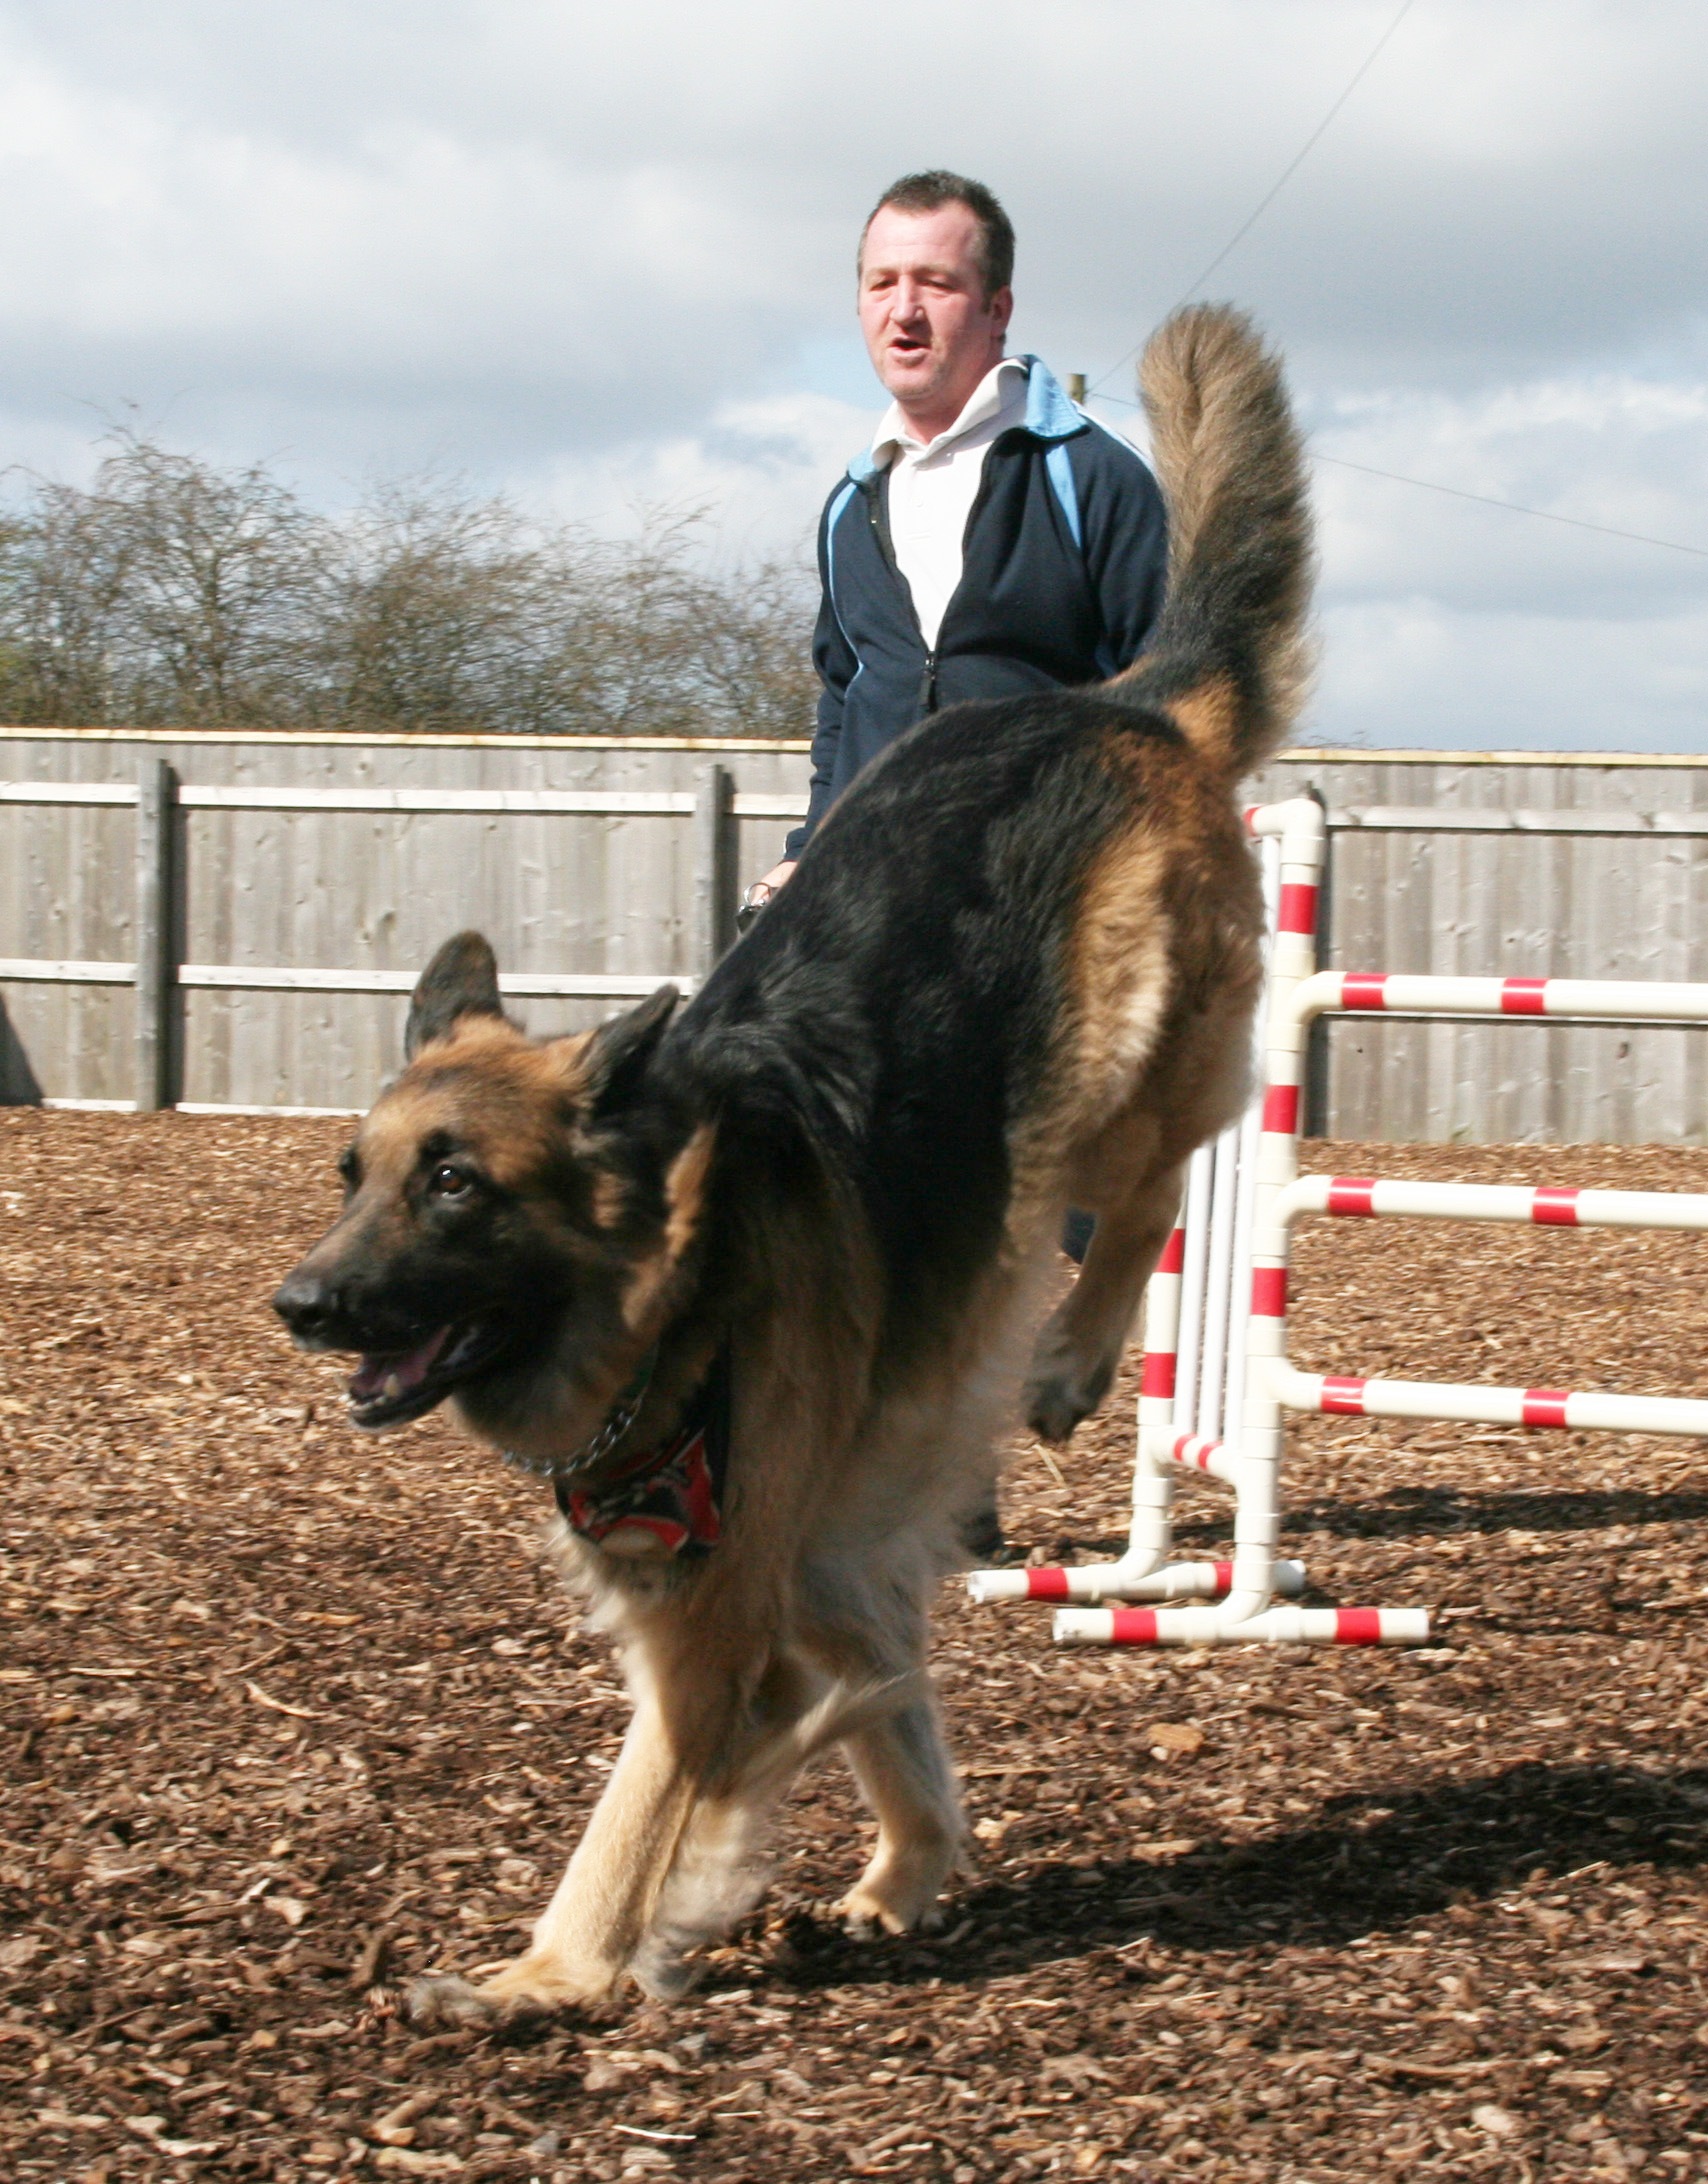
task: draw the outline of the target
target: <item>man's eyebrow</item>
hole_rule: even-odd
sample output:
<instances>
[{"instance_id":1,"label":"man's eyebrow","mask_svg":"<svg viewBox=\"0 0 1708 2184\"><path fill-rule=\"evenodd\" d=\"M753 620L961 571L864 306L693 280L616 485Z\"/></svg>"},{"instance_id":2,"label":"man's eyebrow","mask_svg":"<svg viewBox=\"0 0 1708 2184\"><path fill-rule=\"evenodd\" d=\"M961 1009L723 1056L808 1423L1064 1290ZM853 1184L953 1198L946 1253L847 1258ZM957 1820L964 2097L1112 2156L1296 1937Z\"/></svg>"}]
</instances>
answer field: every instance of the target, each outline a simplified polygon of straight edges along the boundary
<instances>
[{"instance_id":1,"label":"man's eyebrow","mask_svg":"<svg viewBox=\"0 0 1708 2184\"><path fill-rule=\"evenodd\" d=\"M895 277L904 270L920 275L943 277L957 277L964 273L970 274L971 269L960 268L949 262L930 262L901 267L879 263L863 267L863 278L878 276Z\"/></svg>"}]
</instances>

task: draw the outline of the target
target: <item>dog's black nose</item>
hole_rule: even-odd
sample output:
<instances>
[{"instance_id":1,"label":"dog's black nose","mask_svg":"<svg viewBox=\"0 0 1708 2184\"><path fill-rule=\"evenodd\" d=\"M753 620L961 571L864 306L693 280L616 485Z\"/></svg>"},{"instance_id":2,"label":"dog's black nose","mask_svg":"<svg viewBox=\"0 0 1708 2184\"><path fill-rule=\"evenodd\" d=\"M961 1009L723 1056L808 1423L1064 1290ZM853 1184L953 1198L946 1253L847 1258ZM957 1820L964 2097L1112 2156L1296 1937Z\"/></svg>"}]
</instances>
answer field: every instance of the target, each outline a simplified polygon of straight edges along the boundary
<instances>
[{"instance_id":1,"label":"dog's black nose","mask_svg":"<svg viewBox=\"0 0 1708 2184\"><path fill-rule=\"evenodd\" d=\"M325 1336L330 1331L342 1308L342 1298L337 1288L319 1277L300 1270L287 1278L271 1299L273 1308L297 1339L306 1341Z\"/></svg>"}]
</instances>

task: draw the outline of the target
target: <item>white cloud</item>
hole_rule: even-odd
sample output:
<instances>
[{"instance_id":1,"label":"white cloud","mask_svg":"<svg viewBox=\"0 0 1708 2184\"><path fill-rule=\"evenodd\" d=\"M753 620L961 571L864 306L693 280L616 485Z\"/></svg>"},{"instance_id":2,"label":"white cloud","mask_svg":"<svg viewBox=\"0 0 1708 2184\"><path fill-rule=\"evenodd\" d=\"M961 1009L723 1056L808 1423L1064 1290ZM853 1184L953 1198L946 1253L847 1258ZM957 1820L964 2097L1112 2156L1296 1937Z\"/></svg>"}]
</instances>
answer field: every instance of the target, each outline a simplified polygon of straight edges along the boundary
<instances>
[{"instance_id":1,"label":"white cloud","mask_svg":"<svg viewBox=\"0 0 1708 2184\"><path fill-rule=\"evenodd\" d=\"M821 396L799 395L763 401L727 403L697 433L627 443L601 454L574 457L557 466L543 481L542 497L559 515L614 533L633 526L645 511L668 508L704 511L698 531L714 557L729 564L772 555L811 557L814 524L830 484L871 436L877 413Z\"/></svg>"},{"instance_id":2,"label":"white cloud","mask_svg":"<svg viewBox=\"0 0 1708 2184\"><path fill-rule=\"evenodd\" d=\"M1328 741L1472 747L1708 750L1708 384L1597 373L1498 386L1473 397L1392 389L1337 398L1320 419L1315 448L1363 469L1321 463L1316 470L1322 546L1323 669L1313 728ZM1370 475L1381 470L1574 520L1560 524ZM1595 524L1639 536L1613 537L1577 525ZM1684 554L1643 539L1705 549Z\"/></svg>"},{"instance_id":3,"label":"white cloud","mask_svg":"<svg viewBox=\"0 0 1708 2184\"><path fill-rule=\"evenodd\" d=\"M1322 617L1323 670L1306 729L1312 741L1380 748L1561 749L1694 753L1708 751L1708 604L1642 618L1458 612L1426 597L1412 597L1329 606Z\"/></svg>"}]
</instances>

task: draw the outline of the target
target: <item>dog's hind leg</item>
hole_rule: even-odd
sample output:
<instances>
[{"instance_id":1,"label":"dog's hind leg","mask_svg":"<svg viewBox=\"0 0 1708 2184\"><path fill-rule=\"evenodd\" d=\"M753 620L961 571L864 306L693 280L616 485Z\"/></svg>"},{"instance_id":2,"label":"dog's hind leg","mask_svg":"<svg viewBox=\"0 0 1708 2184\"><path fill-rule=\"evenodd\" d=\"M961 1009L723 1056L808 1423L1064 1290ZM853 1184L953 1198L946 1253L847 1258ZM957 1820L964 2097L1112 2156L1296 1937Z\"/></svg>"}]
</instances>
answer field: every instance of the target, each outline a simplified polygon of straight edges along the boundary
<instances>
[{"instance_id":1,"label":"dog's hind leg","mask_svg":"<svg viewBox=\"0 0 1708 2184\"><path fill-rule=\"evenodd\" d=\"M698 1802L686 1827L649 1931L629 1969L646 1992L667 1998L685 1991L693 1975L685 1960L692 1950L727 1933L758 1899L768 1876L768 1839L776 1809L803 1766L833 1742L852 1749L869 1730L881 1737L896 1715L919 1703L925 1680L922 1666L885 1675L862 1665L852 1683L831 1674L793 1651L772 1661L754 1709L756 1729L723 1788ZM953 1786L938 1744L938 1764L912 1770L935 1789L935 1804L948 1812L952 1839L959 1841ZM872 1772L888 1784L894 1765L880 1758ZM906 1787L889 1794L892 1808L907 1803ZM936 1729L930 1708L922 1705L927 1731ZM916 1824L907 1840L917 1844L921 1831Z\"/></svg>"},{"instance_id":2,"label":"dog's hind leg","mask_svg":"<svg viewBox=\"0 0 1708 2184\"><path fill-rule=\"evenodd\" d=\"M628 1967L639 1986L654 1998L671 1999L687 1991L693 1980L690 1952L727 1934L756 1903L770 1874L769 1840L776 1805L786 1782L750 1794L702 1799L693 1810L652 1921Z\"/></svg>"},{"instance_id":3,"label":"dog's hind leg","mask_svg":"<svg viewBox=\"0 0 1708 2184\"><path fill-rule=\"evenodd\" d=\"M878 1820L878 1844L864 1874L839 1907L853 1932L906 1932L928 1918L960 1850L963 1822L951 1764L942 1736L936 1705L922 1694L845 1738L843 1745L859 1785Z\"/></svg>"},{"instance_id":4,"label":"dog's hind leg","mask_svg":"<svg viewBox=\"0 0 1708 2184\"><path fill-rule=\"evenodd\" d=\"M1148 1174L1129 1192L1097 1206L1097 1225L1076 1283L1040 1333L1025 1389L1024 1413L1033 1431L1046 1441L1064 1442L1083 1418L1095 1410L1107 1393L1147 1282L1166 1243L1180 1206L1184 1169L1174 1165Z\"/></svg>"}]
</instances>

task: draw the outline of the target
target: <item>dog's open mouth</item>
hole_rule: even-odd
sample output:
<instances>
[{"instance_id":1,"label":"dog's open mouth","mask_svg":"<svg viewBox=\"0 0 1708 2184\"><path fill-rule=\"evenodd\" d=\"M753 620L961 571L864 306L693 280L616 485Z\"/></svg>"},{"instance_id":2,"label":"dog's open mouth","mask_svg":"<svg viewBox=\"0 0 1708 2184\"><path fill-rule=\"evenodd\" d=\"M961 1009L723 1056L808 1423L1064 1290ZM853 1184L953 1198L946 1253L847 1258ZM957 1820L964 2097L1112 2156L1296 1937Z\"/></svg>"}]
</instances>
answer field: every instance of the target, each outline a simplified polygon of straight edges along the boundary
<instances>
[{"instance_id":1,"label":"dog's open mouth","mask_svg":"<svg viewBox=\"0 0 1708 2184\"><path fill-rule=\"evenodd\" d=\"M388 1427L422 1416L496 1354L506 1339L501 1330L490 1323L478 1321L443 1326L411 1350L365 1354L346 1386L352 1423L367 1430Z\"/></svg>"}]
</instances>

